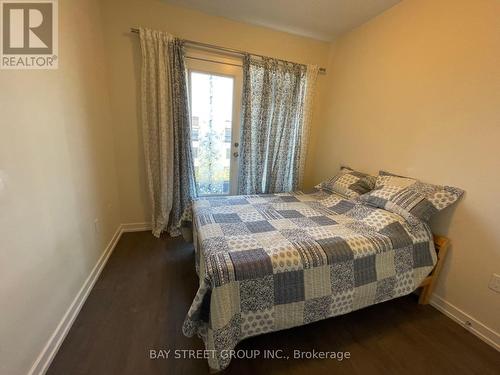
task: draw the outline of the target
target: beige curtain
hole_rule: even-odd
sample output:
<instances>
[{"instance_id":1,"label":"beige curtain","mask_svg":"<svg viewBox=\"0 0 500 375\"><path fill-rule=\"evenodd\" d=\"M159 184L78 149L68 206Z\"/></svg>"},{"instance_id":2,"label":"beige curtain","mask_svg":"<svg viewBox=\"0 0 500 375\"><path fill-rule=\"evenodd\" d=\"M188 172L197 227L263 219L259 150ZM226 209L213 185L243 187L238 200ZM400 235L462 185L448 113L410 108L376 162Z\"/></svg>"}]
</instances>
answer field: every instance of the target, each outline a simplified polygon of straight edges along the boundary
<instances>
[{"instance_id":1,"label":"beige curtain","mask_svg":"<svg viewBox=\"0 0 500 375\"><path fill-rule=\"evenodd\" d=\"M303 184L305 165L310 134L310 130L312 118L312 113L314 98L316 90L317 75L319 71L319 67L315 65L307 65L306 76L304 99L304 104L302 120L302 130L299 173L299 187L302 188Z\"/></svg>"},{"instance_id":2,"label":"beige curtain","mask_svg":"<svg viewBox=\"0 0 500 375\"><path fill-rule=\"evenodd\" d=\"M180 234L179 223L182 213L195 195L194 170L190 144L189 104L187 94L186 74L181 41L168 33L140 28L140 38L142 57L141 82L141 101L143 136L147 178L152 210L152 233L158 237L165 229L173 236Z\"/></svg>"}]
</instances>

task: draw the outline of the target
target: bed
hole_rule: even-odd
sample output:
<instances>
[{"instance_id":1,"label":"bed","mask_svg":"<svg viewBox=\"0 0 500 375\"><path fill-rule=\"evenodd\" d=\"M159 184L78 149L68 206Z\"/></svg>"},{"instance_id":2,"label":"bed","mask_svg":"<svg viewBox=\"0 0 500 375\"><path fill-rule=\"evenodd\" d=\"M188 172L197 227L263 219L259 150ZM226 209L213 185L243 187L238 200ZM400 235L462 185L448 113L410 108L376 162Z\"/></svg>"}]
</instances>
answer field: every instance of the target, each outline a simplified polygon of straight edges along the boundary
<instances>
[{"instance_id":1,"label":"bed","mask_svg":"<svg viewBox=\"0 0 500 375\"><path fill-rule=\"evenodd\" d=\"M337 194L320 191L309 194L297 193L202 198L195 201L192 208L193 231L196 259L196 269L200 281L199 288L183 325L183 333L189 337L196 335L202 338L208 351L213 354L207 357L211 371L220 371L229 365L230 356L223 354L235 348L238 343L248 337L302 325L346 313L408 294L424 284L426 288L421 299L427 298L434 280L429 276L437 261L433 235L425 222L410 223L401 216L383 209L371 207L358 201L346 199Z\"/></svg>"}]
</instances>

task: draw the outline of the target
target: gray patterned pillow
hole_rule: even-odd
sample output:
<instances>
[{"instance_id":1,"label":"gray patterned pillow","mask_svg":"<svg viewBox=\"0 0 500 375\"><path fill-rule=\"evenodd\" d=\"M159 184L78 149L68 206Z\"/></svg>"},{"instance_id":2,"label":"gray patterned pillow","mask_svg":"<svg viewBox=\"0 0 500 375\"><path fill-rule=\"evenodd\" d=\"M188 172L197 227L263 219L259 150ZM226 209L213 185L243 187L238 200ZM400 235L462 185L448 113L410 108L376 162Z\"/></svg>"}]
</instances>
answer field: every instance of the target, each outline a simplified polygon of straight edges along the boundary
<instances>
[{"instance_id":1,"label":"gray patterned pillow","mask_svg":"<svg viewBox=\"0 0 500 375\"><path fill-rule=\"evenodd\" d=\"M339 173L330 179L315 186L315 188L326 191L339 194L346 198L351 199L355 198L372 190L375 186L376 177L363 173L355 171L347 167L342 167Z\"/></svg>"},{"instance_id":2,"label":"gray patterned pillow","mask_svg":"<svg viewBox=\"0 0 500 375\"><path fill-rule=\"evenodd\" d=\"M428 221L431 216L449 206L459 199L464 191L460 189L448 186L442 186L423 183L415 179L411 178L394 175L384 171L380 171L376 181L375 189L359 198L363 202L365 202L373 206L382 208L400 215L413 222L415 217L421 220Z\"/></svg>"}]
</instances>

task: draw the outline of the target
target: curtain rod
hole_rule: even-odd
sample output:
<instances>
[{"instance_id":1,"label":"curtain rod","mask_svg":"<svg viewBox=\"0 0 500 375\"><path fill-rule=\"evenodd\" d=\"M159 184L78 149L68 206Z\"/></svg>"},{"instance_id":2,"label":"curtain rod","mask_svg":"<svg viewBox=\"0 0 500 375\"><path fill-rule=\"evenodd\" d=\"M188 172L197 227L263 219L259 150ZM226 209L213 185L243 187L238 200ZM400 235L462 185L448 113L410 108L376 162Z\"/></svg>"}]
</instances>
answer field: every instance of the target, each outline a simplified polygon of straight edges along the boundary
<instances>
[{"instance_id":1,"label":"curtain rod","mask_svg":"<svg viewBox=\"0 0 500 375\"><path fill-rule=\"evenodd\" d=\"M232 54L240 55L242 56L248 54L262 58L267 58L267 56L257 54L249 53L239 50L215 45L196 41L183 39L184 43L192 46L221 51ZM132 28L129 30L133 33L139 34L139 28ZM326 74L326 69L322 67L319 68L319 73ZM281 60L286 62L293 63L292 61ZM304 66L306 64L299 64Z\"/></svg>"}]
</instances>

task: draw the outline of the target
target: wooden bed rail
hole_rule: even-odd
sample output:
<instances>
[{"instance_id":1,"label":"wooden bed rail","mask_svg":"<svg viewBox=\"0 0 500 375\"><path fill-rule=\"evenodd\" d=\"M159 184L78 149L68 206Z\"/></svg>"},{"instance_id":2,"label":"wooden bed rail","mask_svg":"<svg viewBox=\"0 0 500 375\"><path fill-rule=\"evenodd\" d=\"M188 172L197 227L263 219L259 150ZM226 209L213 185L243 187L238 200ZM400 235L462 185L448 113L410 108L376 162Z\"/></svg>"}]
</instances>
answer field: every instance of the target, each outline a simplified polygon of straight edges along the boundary
<instances>
[{"instance_id":1,"label":"wooden bed rail","mask_svg":"<svg viewBox=\"0 0 500 375\"><path fill-rule=\"evenodd\" d=\"M444 236L434 235L433 237L435 248L437 255L437 260L436 264L434 268L431 272L423 281L420 285L422 289L419 298L419 304L428 304L431 295L434 289L440 272L444 263L444 260L446 256L450 242L450 240Z\"/></svg>"}]
</instances>

